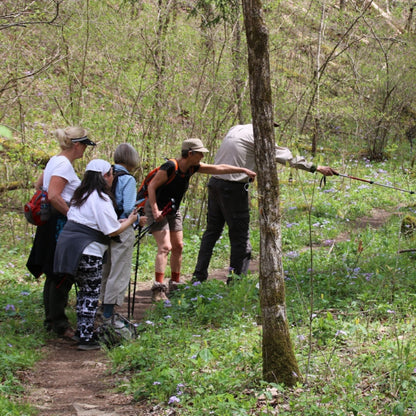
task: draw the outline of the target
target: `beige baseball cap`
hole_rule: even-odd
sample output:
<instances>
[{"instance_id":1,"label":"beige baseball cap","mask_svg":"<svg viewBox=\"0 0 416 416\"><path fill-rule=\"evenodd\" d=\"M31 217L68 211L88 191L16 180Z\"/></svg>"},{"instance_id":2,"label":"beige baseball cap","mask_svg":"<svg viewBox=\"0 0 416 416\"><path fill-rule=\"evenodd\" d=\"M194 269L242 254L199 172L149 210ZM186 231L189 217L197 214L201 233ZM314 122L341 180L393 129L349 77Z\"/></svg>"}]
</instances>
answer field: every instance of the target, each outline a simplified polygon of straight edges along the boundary
<instances>
[{"instance_id":1,"label":"beige baseball cap","mask_svg":"<svg viewBox=\"0 0 416 416\"><path fill-rule=\"evenodd\" d=\"M201 140L197 138L191 138L184 140L182 144L182 151L189 151L191 150L197 152L201 152L205 153L210 151L209 150L205 148Z\"/></svg>"}]
</instances>

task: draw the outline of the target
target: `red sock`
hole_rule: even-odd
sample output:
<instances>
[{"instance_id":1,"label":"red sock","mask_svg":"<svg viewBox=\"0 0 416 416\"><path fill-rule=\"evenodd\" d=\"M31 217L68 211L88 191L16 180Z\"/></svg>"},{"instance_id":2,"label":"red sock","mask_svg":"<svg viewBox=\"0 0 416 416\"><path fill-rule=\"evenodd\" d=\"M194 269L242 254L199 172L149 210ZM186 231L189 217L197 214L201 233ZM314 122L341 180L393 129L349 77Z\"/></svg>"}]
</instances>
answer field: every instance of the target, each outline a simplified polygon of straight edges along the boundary
<instances>
[{"instance_id":1,"label":"red sock","mask_svg":"<svg viewBox=\"0 0 416 416\"><path fill-rule=\"evenodd\" d=\"M164 273L159 272L155 272L155 278L156 282L161 283L163 284L164 280Z\"/></svg>"},{"instance_id":2,"label":"red sock","mask_svg":"<svg viewBox=\"0 0 416 416\"><path fill-rule=\"evenodd\" d=\"M180 273L178 272L172 272L171 275L171 280L175 282L179 282L180 280Z\"/></svg>"}]
</instances>

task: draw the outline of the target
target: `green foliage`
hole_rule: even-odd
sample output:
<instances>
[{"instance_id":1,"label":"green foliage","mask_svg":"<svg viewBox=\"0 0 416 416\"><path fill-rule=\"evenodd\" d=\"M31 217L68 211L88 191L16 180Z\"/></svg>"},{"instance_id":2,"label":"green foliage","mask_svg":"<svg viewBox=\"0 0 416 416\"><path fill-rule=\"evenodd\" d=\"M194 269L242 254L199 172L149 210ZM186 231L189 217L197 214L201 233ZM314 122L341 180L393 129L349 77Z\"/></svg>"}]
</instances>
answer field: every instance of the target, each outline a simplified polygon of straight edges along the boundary
<instances>
[{"instance_id":1,"label":"green foliage","mask_svg":"<svg viewBox=\"0 0 416 416\"><path fill-rule=\"evenodd\" d=\"M326 187L319 188L319 176L282 167L281 182L282 245L287 297L287 313L297 357L305 382L292 389L261 382L261 335L256 274L229 285L213 281L181 290L166 304L159 304L139 326L140 340L109 351L116 372L125 374L124 389L140 399L150 400L168 412L172 406L177 414L257 415L342 415L415 414L415 254L397 251L414 248L414 240L405 238L400 230L407 217L416 214L412 195L339 177L327 178ZM0 136L10 137L21 145L18 151L1 150L5 160L0 173L3 184L23 179L29 186L42 171L33 150L54 154L59 150L51 131L69 124L83 124L99 145L75 166L80 176L88 159L101 156L110 160L117 144L126 141L134 145L142 157L137 179L167 156L177 155L183 138L199 135L211 151L206 161L210 162L226 130L237 121L249 122L251 116L243 31L237 2L207 1L194 2L195 15L175 2L109 1L103 2L62 2L55 24L22 24L52 20L55 10L50 2L39 2L24 13L12 13L6 22L19 25L1 30L0 54L5 69L0 75L2 91ZM332 165L341 172L408 189L415 189L412 155L407 142L415 122L413 62L416 50L412 30L399 36L379 11L375 13L366 2L349 2L342 11L333 6L323 11L321 2L274 2L266 3L264 17L269 28L270 64L276 116L283 124L276 134L278 142L311 159L311 137L319 139L315 163ZM0 294L1 414L31 414L29 408L12 404L23 389L17 373L33 364L44 341L39 284L26 275L25 264L34 229L23 220L22 207L32 191L10 190L1 193ZM182 207L185 219L184 275L192 273L204 224L206 180L195 177ZM138 279L153 280L155 245L151 235L140 243ZM230 248L226 232L215 248L211 269L227 266ZM260 250L256 196L253 185L251 236L255 260ZM404 28L408 12L405 2L390 2L393 23ZM4 5L15 12L21 3L5 0ZM360 156L363 152L375 160L389 159L377 164Z\"/></svg>"},{"instance_id":2,"label":"green foliage","mask_svg":"<svg viewBox=\"0 0 416 416\"><path fill-rule=\"evenodd\" d=\"M44 337L42 333L43 308L39 291L36 287L24 283L16 284L17 280L12 280L13 274L10 270L11 263L5 264L1 262L0 268L2 288L0 292L0 406L1 415L32 415L36 412L27 405L15 403L17 398L21 396L24 388L21 381L17 376L20 371L32 366L41 356L40 348L44 342Z\"/></svg>"},{"instance_id":3,"label":"green foliage","mask_svg":"<svg viewBox=\"0 0 416 416\"><path fill-rule=\"evenodd\" d=\"M7 127L3 126L0 125L0 137L7 138L7 139L11 139L12 137L12 132Z\"/></svg>"},{"instance_id":4,"label":"green foliage","mask_svg":"<svg viewBox=\"0 0 416 416\"><path fill-rule=\"evenodd\" d=\"M398 254L399 249L413 247L413 240L404 238L400 230L403 218L415 214L413 198L410 194L336 177L327 178L326 187L319 188L319 176L297 171L293 181L286 179L291 170L283 170L281 192L283 259L286 288L287 313L293 343L304 383L290 389L262 382L261 322L256 273L244 278L235 277L231 286L215 280L185 287L171 295L170 302L157 304L138 325L139 339L108 351L113 364L112 371L123 376L122 390L132 394L136 400L146 400L159 408L160 414L171 409L182 415L216 414L221 415L272 414L277 411L282 415L411 414L414 410L416 360L414 255L410 253ZM4 288L0 296L2 397L0 410L25 414L25 410L11 410L23 388L18 376L19 371L31 366L39 357L40 346L44 341L40 285L26 274L25 265L31 241L17 230L25 228L16 213L2 217L0 225L5 231L1 248L0 277ZM341 171L410 189L414 188L413 177L403 175L393 162L371 163L367 160L351 160ZM197 229L197 217L185 215L183 271L188 277L192 273L202 232ZM138 273L139 280L153 280L155 248L153 236L141 240ZM228 265L229 242L226 229L216 248L210 270ZM258 258L260 243L256 214L253 210L251 229L254 261Z\"/></svg>"},{"instance_id":5,"label":"green foliage","mask_svg":"<svg viewBox=\"0 0 416 416\"><path fill-rule=\"evenodd\" d=\"M176 2L109 1L105 2L60 2L57 16L55 3L40 3L22 13L21 4L5 0L5 9L15 11L2 22L0 55L6 69L0 76L3 100L0 105L1 125L13 134L13 139L23 145L23 150L7 155L7 169L0 172L2 183L21 178L29 185L40 173L39 164L32 159L34 150L41 149L50 154L57 152L58 147L51 133L55 128L73 124L82 124L99 144L76 168L81 174L88 159L96 156L110 159L117 144L126 141L137 147L143 164L137 172L138 179L165 156L176 156L181 140L191 135L201 137L211 151L206 161L211 161L225 132L236 122L250 122L251 114L246 65L246 47L240 5L237 1L201 0L184 9ZM401 157L404 167L409 159L407 137L415 123L413 70L408 64L416 53L411 32L398 35L380 14L367 7L367 3L353 2L341 11L335 7L326 10L323 16L320 2L308 4L279 1L264 5L264 18L269 29L270 61L276 118L282 121L282 128L276 132L277 141L297 151L300 142L310 147L313 135L319 138L316 157L320 159L327 148L346 160L364 150L376 157ZM403 29L407 25L406 8L402 2L394 2L389 11L396 25ZM189 203L188 210L201 223L201 206ZM21 209L24 198L8 195L15 209ZM205 187L198 184L192 190L204 204L202 197ZM318 100L315 62L321 62ZM321 18L326 31L319 33ZM53 20L55 24L40 24ZM320 49L316 44L320 35Z\"/></svg>"},{"instance_id":6,"label":"green foliage","mask_svg":"<svg viewBox=\"0 0 416 416\"><path fill-rule=\"evenodd\" d=\"M33 416L38 414L38 410L32 408L28 405L22 404L18 404L14 403L5 397L0 394L0 408L2 412L2 415L7 416L29 416L33 415Z\"/></svg>"},{"instance_id":7,"label":"green foliage","mask_svg":"<svg viewBox=\"0 0 416 416\"><path fill-rule=\"evenodd\" d=\"M404 237L408 238L412 238L414 233L416 229L416 218L412 215L407 214L403 217L400 230Z\"/></svg>"},{"instance_id":8,"label":"green foliage","mask_svg":"<svg viewBox=\"0 0 416 416\"><path fill-rule=\"evenodd\" d=\"M238 12L240 11L239 2L235 0L230 1L228 0L197 0L195 5L191 11L191 16L196 16L199 14L203 15L202 24L208 26L215 26L219 25L223 21L229 21L233 22L238 16Z\"/></svg>"},{"instance_id":9,"label":"green foliage","mask_svg":"<svg viewBox=\"0 0 416 416\"><path fill-rule=\"evenodd\" d=\"M215 414L232 414L231 412L242 408L240 402L245 401L243 408L249 409L255 403L255 398L247 396L248 392L244 390L252 385L259 376L259 348L245 348L258 340L259 333L255 321L258 311L255 306L258 293L254 279L241 280L239 285L228 287L222 282L212 281L202 284L193 284L179 290L169 302L159 304L138 327L140 337L138 341L121 349L115 349L110 352L116 371L127 371L137 373L127 390L133 392L137 400L145 398L175 404L176 398L182 407L186 402L196 409L207 408ZM240 371L245 373L244 387L241 384Z\"/></svg>"}]
</instances>

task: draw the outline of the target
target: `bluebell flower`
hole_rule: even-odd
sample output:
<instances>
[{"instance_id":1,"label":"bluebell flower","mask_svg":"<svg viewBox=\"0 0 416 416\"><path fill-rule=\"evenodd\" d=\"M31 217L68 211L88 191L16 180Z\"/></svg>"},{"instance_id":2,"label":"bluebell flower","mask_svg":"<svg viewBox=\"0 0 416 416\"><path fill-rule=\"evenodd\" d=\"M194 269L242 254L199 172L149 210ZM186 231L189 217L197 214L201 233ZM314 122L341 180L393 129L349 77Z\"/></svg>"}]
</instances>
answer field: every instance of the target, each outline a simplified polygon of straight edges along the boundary
<instances>
[{"instance_id":1,"label":"bluebell flower","mask_svg":"<svg viewBox=\"0 0 416 416\"><path fill-rule=\"evenodd\" d=\"M170 404L179 403L180 401L180 399L175 396L171 396L169 399L168 404Z\"/></svg>"},{"instance_id":2,"label":"bluebell flower","mask_svg":"<svg viewBox=\"0 0 416 416\"><path fill-rule=\"evenodd\" d=\"M364 276L367 281L369 281L373 275L373 273L365 273Z\"/></svg>"}]
</instances>

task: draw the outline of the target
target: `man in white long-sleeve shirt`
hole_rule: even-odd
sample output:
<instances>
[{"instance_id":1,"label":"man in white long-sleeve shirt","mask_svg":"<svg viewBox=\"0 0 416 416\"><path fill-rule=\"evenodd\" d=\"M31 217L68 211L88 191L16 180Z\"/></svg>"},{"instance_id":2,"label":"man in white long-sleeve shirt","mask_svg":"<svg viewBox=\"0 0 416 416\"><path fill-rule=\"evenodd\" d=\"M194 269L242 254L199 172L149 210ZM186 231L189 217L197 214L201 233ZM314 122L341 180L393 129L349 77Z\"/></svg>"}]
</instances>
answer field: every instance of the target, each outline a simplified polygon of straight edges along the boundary
<instances>
[{"instance_id":1,"label":"man in white long-sleeve shirt","mask_svg":"<svg viewBox=\"0 0 416 416\"><path fill-rule=\"evenodd\" d=\"M240 276L247 273L251 256L251 245L249 239L249 226L250 218L248 198L248 190L249 178L243 173L233 174L213 175L208 184L208 201L207 226L201 241L197 263L193 275L193 280L202 282L208 278L208 268L214 247L222 232L226 222L228 226L231 247L230 264L230 272ZM246 168L256 171L254 148L254 137L252 124L236 125L229 130L222 143L216 155L214 164L227 164ZM326 176L333 176L337 172L328 166L315 166L303 157L294 157L289 149L276 145L276 161L281 164L313 173L318 172Z\"/></svg>"}]
</instances>

